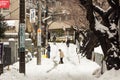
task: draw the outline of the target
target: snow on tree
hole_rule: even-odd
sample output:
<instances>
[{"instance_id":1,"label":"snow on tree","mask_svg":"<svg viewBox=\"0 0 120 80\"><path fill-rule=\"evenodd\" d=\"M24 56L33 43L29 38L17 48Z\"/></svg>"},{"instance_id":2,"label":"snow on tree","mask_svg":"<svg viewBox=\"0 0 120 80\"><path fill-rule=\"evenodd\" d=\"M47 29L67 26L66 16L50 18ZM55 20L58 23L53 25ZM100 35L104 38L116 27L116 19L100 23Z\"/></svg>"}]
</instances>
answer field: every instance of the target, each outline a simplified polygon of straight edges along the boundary
<instances>
[{"instance_id":1,"label":"snow on tree","mask_svg":"<svg viewBox=\"0 0 120 80\"><path fill-rule=\"evenodd\" d=\"M82 5L84 6L87 11L87 16L86 16L88 21L89 21L90 24L89 25L90 28L94 33L98 39L102 48L105 57L104 58L106 62L107 68L109 70L113 68L117 69L116 70L120 69L120 52L119 43L118 28L118 22L120 13L119 10L120 6L119 5L119 0L107 0L107 1L110 6L107 10L105 10L98 6L94 4L92 0L79 0ZM100 19L97 18L98 14L100 18Z\"/></svg>"}]
</instances>

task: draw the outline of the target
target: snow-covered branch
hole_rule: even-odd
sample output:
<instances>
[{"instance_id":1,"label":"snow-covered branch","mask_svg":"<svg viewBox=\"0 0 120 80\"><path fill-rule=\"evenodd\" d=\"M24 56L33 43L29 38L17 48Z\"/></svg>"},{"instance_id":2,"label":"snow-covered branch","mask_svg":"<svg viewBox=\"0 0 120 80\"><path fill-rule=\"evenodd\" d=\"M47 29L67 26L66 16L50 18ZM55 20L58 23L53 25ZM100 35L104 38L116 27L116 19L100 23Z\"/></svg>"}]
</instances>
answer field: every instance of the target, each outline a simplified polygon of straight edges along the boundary
<instances>
[{"instance_id":1,"label":"snow-covered branch","mask_svg":"<svg viewBox=\"0 0 120 80\"><path fill-rule=\"evenodd\" d=\"M115 7L119 6L119 0L107 0L110 5L112 8L117 8Z\"/></svg>"},{"instance_id":2,"label":"snow-covered branch","mask_svg":"<svg viewBox=\"0 0 120 80\"><path fill-rule=\"evenodd\" d=\"M113 37L117 34L117 30L115 29L117 29L115 24L113 24L115 23L111 24L110 29L107 27L103 25L96 19L95 20L95 27L96 31L99 31L103 34L107 34L108 36L108 38L112 38ZM111 30L114 30L114 32L109 31Z\"/></svg>"},{"instance_id":3,"label":"snow-covered branch","mask_svg":"<svg viewBox=\"0 0 120 80\"><path fill-rule=\"evenodd\" d=\"M103 9L96 5L93 5L93 9L100 15L102 16L103 15L105 11Z\"/></svg>"}]
</instances>

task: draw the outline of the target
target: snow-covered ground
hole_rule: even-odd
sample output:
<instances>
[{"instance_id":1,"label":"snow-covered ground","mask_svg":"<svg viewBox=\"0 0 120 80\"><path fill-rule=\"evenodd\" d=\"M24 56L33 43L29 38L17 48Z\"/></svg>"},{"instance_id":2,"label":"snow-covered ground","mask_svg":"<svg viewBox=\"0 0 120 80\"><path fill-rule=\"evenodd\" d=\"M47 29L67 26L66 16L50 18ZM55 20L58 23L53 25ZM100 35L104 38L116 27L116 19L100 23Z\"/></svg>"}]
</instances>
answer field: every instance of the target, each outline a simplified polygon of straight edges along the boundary
<instances>
[{"instance_id":1,"label":"snow-covered ground","mask_svg":"<svg viewBox=\"0 0 120 80\"><path fill-rule=\"evenodd\" d=\"M52 44L54 43L50 43L51 47L51 57L50 59L44 58L42 58L41 65L36 65L37 63L36 58L34 58L26 64L26 75L19 73L19 62L16 63L10 66L10 70L7 70L7 66L4 70L4 73L0 76L0 80L117 80L119 79L108 78L104 78L110 76L105 76L103 75L99 78L96 77L100 76L100 66L96 64L96 63L86 59L87 58L81 57L78 58L78 55L76 53L76 45L70 44L70 47L68 48L65 43L58 43L55 45ZM65 56L63 60L64 62L64 64L58 64L59 62L59 54L58 49L62 49L63 51ZM110 71L105 73L105 75L111 74L115 72L114 70L111 70L111 73ZM114 76L118 76L120 72L118 71ZM80 64L79 62L80 60Z\"/></svg>"},{"instance_id":2,"label":"snow-covered ground","mask_svg":"<svg viewBox=\"0 0 120 80\"><path fill-rule=\"evenodd\" d=\"M120 80L120 70L111 69L113 70L107 71L97 80Z\"/></svg>"}]
</instances>

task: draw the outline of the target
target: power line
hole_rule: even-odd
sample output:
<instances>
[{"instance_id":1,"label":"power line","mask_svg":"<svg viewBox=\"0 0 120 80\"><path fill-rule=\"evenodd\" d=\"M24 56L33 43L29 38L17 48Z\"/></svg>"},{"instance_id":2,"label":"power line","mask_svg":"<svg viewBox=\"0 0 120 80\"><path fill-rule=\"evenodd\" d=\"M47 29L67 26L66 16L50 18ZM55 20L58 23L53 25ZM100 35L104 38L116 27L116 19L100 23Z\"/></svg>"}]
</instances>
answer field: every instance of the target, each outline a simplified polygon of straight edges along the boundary
<instances>
[{"instance_id":1,"label":"power line","mask_svg":"<svg viewBox=\"0 0 120 80\"><path fill-rule=\"evenodd\" d=\"M18 1L16 0L14 2L10 3L11 5L16 2Z\"/></svg>"},{"instance_id":2,"label":"power line","mask_svg":"<svg viewBox=\"0 0 120 80\"><path fill-rule=\"evenodd\" d=\"M19 7L17 8L6 15L3 17L6 17L10 15L19 9Z\"/></svg>"},{"instance_id":3,"label":"power line","mask_svg":"<svg viewBox=\"0 0 120 80\"><path fill-rule=\"evenodd\" d=\"M6 17L10 15L19 9L21 7L19 7L15 9L6 15L2 17ZM27 1L26 2L30 3L32 2ZM35 3L31 3L35 5L37 5ZM12 4L16 2L15 0L13 3L10 4Z\"/></svg>"}]
</instances>

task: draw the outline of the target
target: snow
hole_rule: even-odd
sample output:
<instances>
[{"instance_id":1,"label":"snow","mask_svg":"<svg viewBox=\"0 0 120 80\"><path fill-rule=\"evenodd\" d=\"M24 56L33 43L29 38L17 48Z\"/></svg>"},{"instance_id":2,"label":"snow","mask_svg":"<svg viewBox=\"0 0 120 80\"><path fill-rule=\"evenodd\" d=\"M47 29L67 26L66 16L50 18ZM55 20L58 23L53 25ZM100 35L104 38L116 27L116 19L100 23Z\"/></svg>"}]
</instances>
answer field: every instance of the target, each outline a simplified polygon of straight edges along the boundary
<instances>
[{"instance_id":1,"label":"snow","mask_svg":"<svg viewBox=\"0 0 120 80\"><path fill-rule=\"evenodd\" d=\"M104 33L109 30L107 27L101 24L99 24L101 23L96 20L98 19L95 19L96 24L95 25L96 30L98 30L102 32L103 33Z\"/></svg>"},{"instance_id":2,"label":"snow","mask_svg":"<svg viewBox=\"0 0 120 80\"><path fill-rule=\"evenodd\" d=\"M15 39L13 38L9 38L8 42L9 41L15 41Z\"/></svg>"},{"instance_id":3,"label":"snow","mask_svg":"<svg viewBox=\"0 0 120 80\"><path fill-rule=\"evenodd\" d=\"M27 41L31 41L31 38L26 38L28 39L24 39Z\"/></svg>"},{"instance_id":4,"label":"snow","mask_svg":"<svg viewBox=\"0 0 120 80\"><path fill-rule=\"evenodd\" d=\"M102 47L101 49L101 45L99 46L94 48L94 52L101 54L103 54Z\"/></svg>"},{"instance_id":5,"label":"snow","mask_svg":"<svg viewBox=\"0 0 120 80\"><path fill-rule=\"evenodd\" d=\"M14 63L16 64L11 65L9 70L8 71L6 66L4 69L4 73L0 76L0 80L111 80L117 80L119 79L114 79L110 77L110 79L107 77L112 76L117 76L117 78L119 74L116 74L120 72L114 73L117 71L112 70L111 72L107 72L99 78L96 77L100 76L100 66L96 64L96 63L89 60L84 57L81 57L79 54L80 58L78 58L78 57L76 53L76 45L72 44L71 43L69 48L67 48L65 43L58 43L55 45L52 43L50 43L51 49L51 57L50 59L46 58L42 58L41 61L41 65L37 65L37 59L35 57L30 61L27 63L26 64L26 71L25 75L21 73L19 73L19 62ZM59 62L59 58L58 49L62 49L62 52L63 50L65 56L63 60L64 62L64 64L58 64ZM80 59L80 63L79 64L79 60L77 59ZM115 75L111 75L114 74L115 73Z\"/></svg>"},{"instance_id":6,"label":"snow","mask_svg":"<svg viewBox=\"0 0 120 80\"><path fill-rule=\"evenodd\" d=\"M5 35L18 35L18 33L5 33ZM29 33L25 33L25 35L29 35Z\"/></svg>"},{"instance_id":7,"label":"snow","mask_svg":"<svg viewBox=\"0 0 120 80\"><path fill-rule=\"evenodd\" d=\"M100 7L96 5L95 7L97 7L100 11L105 12L107 12L105 10Z\"/></svg>"},{"instance_id":8,"label":"snow","mask_svg":"<svg viewBox=\"0 0 120 80\"><path fill-rule=\"evenodd\" d=\"M9 42L3 42L4 45L9 45Z\"/></svg>"},{"instance_id":9,"label":"snow","mask_svg":"<svg viewBox=\"0 0 120 80\"><path fill-rule=\"evenodd\" d=\"M19 26L19 20L5 20L5 21L9 27L10 25L11 29L14 25L15 27L15 29L18 33L19 28L18 30Z\"/></svg>"},{"instance_id":10,"label":"snow","mask_svg":"<svg viewBox=\"0 0 120 80\"><path fill-rule=\"evenodd\" d=\"M111 69L113 70L107 71L97 80L120 80L120 70Z\"/></svg>"},{"instance_id":11,"label":"snow","mask_svg":"<svg viewBox=\"0 0 120 80\"><path fill-rule=\"evenodd\" d=\"M8 20L5 22L9 25L7 26L15 26L15 21L17 20Z\"/></svg>"},{"instance_id":12,"label":"snow","mask_svg":"<svg viewBox=\"0 0 120 80\"><path fill-rule=\"evenodd\" d=\"M113 24L115 23L111 24L110 28L112 29L110 30L116 30L117 28L115 24Z\"/></svg>"},{"instance_id":13,"label":"snow","mask_svg":"<svg viewBox=\"0 0 120 80\"><path fill-rule=\"evenodd\" d=\"M101 32L102 33L107 33L108 34L108 38L111 38L115 36L117 32L114 33L113 31L113 33L109 31L109 30L106 26L102 25L99 21L98 22L96 18L95 20L95 29ZM114 29L116 29L115 24L111 24L110 28L113 30Z\"/></svg>"},{"instance_id":14,"label":"snow","mask_svg":"<svg viewBox=\"0 0 120 80\"><path fill-rule=\"evenodd\" d=\"M5 35L18 35L18 33L5 33Z\"/></svg>"}]
</instances>

